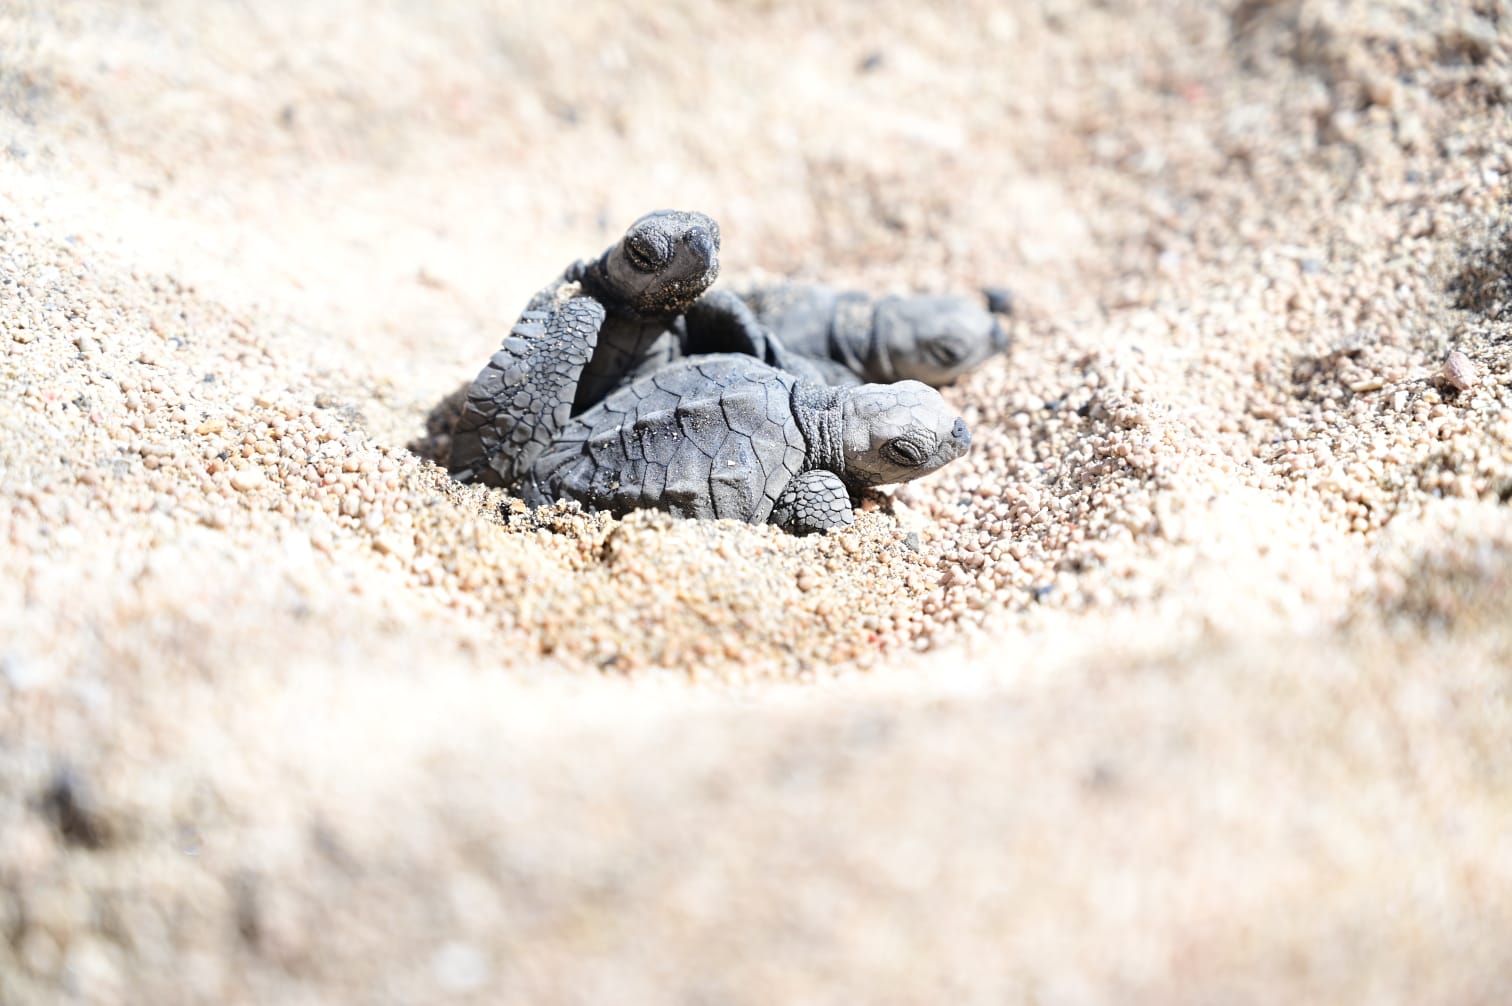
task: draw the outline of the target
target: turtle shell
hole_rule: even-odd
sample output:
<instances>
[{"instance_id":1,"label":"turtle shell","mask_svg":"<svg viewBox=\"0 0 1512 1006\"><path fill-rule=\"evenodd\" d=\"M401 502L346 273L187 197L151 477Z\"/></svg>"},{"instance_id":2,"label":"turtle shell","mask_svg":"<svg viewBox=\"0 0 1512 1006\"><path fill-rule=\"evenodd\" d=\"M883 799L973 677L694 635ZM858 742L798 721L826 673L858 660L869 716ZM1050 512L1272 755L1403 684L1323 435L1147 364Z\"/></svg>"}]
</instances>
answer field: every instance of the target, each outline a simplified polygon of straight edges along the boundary
<instances>
[{"instance_id":1,"label":"turtle shell","mask_svg":"<svg viewBox=\"0 0 1512 1006\"><path fill-rule=\"evenodd\" d=\"M804 467L807 443L793 415L792 394L797 379L751 357L730 353L684 358L616 390L597 405L571 420L533 466L522 490L526 501L534 504L572 498L590 508L620 514L651 507L689 518L730 518L755 523L765 522L781 489Z\"/></svg>"}]
</instances>

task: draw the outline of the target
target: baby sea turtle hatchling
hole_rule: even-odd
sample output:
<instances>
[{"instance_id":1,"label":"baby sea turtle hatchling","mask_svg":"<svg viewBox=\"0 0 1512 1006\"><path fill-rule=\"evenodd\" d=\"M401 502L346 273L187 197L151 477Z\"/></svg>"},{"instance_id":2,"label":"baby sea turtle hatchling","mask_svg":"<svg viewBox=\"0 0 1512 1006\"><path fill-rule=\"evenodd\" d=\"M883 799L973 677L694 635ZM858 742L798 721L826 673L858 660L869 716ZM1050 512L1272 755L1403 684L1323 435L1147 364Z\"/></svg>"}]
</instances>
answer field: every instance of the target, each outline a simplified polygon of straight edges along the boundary
<instances>
[{"instance_id":1,"label":"baby sea turtle hatchling","mask_svg":"<svg viewBox=\"0 0 1512 1006\"><path fill-rule=\"evenodd\" d=\"M662 210L638 218L622 239L596 259L579 261L533 298L501 346L469 387L464 407L453 427L450 468L459 480L506 486L514 483L571 417L602 399L609 390L682 354L685 329L682 316L718 276L719 226L702 213ZM718 326L727 348L744 349L755 335L745 330L754 323L742 306L740 319L724 319L719 306L730 300L718 300L701 312L710 325Z\"/></svg>"},{"instance_id":2,"label":"baby sea turtle hatchling","mask_svg":"<svg viewBox=\"0 0 1512 1006\"><path fill-rule=\"evenodd\" d=\"M934 389L915 381L840 388L813 383L742 354L712 354L679 359L627 384L567 423L521 479L521 496L532 506L567 499L616 514L649 507L692 518L731 518L752 523L771 522L799 535L853 524L854 490L907 481L930 473L965 454L971 439L966 426Z\"/></svg>"},{"instance_id":3,"label":"baby sea turtle hatchling","mask_svg":"<svg viewBox=\"0 0 1512 1006\"><path fill-rule=\"evenodd\" d=\"M889 296L880 298L817 284L786 283L754 287L741 293L759 325L769 330L781 349L805 359L828 384L917 380L935 387L947 384L996 353L1007 350L1007 337L994 315L976 301L960 296Z\"/></svg>"}]
</instances>

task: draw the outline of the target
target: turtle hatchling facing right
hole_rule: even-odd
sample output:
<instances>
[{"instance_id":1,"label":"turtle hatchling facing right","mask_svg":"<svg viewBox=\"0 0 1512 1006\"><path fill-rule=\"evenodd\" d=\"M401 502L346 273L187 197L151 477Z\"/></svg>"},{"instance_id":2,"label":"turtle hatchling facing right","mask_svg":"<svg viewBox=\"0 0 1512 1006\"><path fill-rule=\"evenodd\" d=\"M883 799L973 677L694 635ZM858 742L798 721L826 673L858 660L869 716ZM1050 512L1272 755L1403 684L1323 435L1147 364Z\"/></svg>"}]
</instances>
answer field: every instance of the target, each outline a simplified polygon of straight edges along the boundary
<instances>
[{"instance_id":1,"label":"turtle hatchling facing right","mask_svg":"<svg viewBox=\"0 0 1512 1006\"><path fill-rule=\"evenodd\" d=\"M913 480L965 455L971 441L967 427L936 390L916 381L839 388L809 382L743 354L708 354L675 361L612 392L604 400L569 421L521 478L520 494L532 507L567 498L618 515L640 508L662 509L678 516L774 523L797 535L852 525L855 489Z\"/></svg>"},{"instance_id":2,"label":"turtle hatchling facing right","mask_svg":"<svg viewBox=\"0 0 1512 1006\"><path fill-rule=\"evenodd\" d=\"M752 314L754 327L767 329L785 357L767 360L779 366L796 357L800 366L831 385L917 380L935 387L946 385L1008 347L1008 338L997 319L981 303L965 297L924 295L873 297L820 284L782 283L745 289L739 296ZM730 324L721 317L716 323Z\"/></svg>"}]
</instances>

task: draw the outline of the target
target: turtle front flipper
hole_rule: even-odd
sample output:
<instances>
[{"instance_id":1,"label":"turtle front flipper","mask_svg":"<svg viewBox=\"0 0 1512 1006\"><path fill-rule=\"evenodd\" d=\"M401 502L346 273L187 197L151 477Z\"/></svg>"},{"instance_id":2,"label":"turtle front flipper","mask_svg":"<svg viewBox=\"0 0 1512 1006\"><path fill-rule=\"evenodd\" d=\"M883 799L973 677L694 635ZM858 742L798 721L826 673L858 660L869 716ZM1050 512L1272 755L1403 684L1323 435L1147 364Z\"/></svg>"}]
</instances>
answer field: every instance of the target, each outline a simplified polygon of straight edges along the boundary
<instances>
[{"instance_id":1,"label":"turtle front flipper","mask_svg":"<svg viewBox=\"0 0 1512 1006\"><path fill-rule=\"evenodd\" d=\"M717 353L738 353L754 357L765 363L781 367L778 358L785 352L744 301L728 290L715 290L704 295L689 308L685 315L686 333L685 353L690 356Z\"/></svg>"},{"instance_id":2,"label":"turtle front flipper","mask_svg":"<svg viewBox=\"0 0 1512 1006\"><path fill-rule=\"evenodd\" d=\"M768 520L792 534L802 535L851 526L854 522L854 513L849 491L838 475L828 470L816 469L803 472L793 478L777 497Z\"/></svg>"},{"instance_id":3,"label":"turtle front flipper","mask_svg":"<svg viewBox=\"0 0 1512 1006\"><path fill-rule=\"evenodd\" d=\"M456 479L511 487L567 423L582 371L592 356L607 310L593 298L579 296L556 300L537 310L527 310L468 389L467 401L454 426L450 468Z\"/></svg>"},{"instance_id":4,"label":"turtle front flipper","mask_svg":"<svg viewBox=\"0 0 1512 1006\"><path fill-rule=\"evenodd\" d=\"M743 299L728 290L715 290L705 295L689 308L684 319L685 332L684 355L691 356L721 353L737 353L750 356L786 372L819 383L860 383L859 379L850 379L837 367L790 350L767 327Z\"/></svg>"}]
</instances>

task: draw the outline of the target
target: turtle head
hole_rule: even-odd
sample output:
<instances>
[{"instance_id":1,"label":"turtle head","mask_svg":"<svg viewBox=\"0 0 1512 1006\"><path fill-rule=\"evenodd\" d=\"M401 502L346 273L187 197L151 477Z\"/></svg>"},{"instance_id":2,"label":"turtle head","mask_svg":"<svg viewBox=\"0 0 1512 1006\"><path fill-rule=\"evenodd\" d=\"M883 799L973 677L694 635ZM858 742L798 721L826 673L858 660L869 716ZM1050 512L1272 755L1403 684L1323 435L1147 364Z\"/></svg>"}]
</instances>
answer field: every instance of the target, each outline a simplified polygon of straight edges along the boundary
<instances>
[{"instance_id":1,"label":"turtle head","mask_svg":"<svg viewBox=\"0 0 1512 1006\"><path fill-rule=\"evenodd\" d=\"M719 225L706 215L695 212L659 210L647 214L633 223L622 240L607 251L602 261L604 274L616 293L636 312L645 315L672 315L684 313L712 283L718 275L720 240Z\"/></svg>"},{"instance_id":2,"label":"turtle head","mask_svg":"<svg viewBox=\"0 0 1512 1006\"><path fill-rule=\"evenodd\" d=\"M971 439L965 423L933 388L912 380L891 384L868 384L848 390L841 398L841 433L845 480L860 486L881 485L908 481L930 473L965 454Z\"/></svg>"},{"instance_id":3,"label":"turtle head","mask_svg":"<svg viewBox=\"0 0 1512 1006\"><path fill-rule=\"evenodd\" d=\"M950 296L887 297L877 303L873 319L874 347L867 377L881 381L916 380L937 387L951 382L993 354L1006 349L1007 338L993 314L967 298Z\"/></svg>"}]
</instances>

